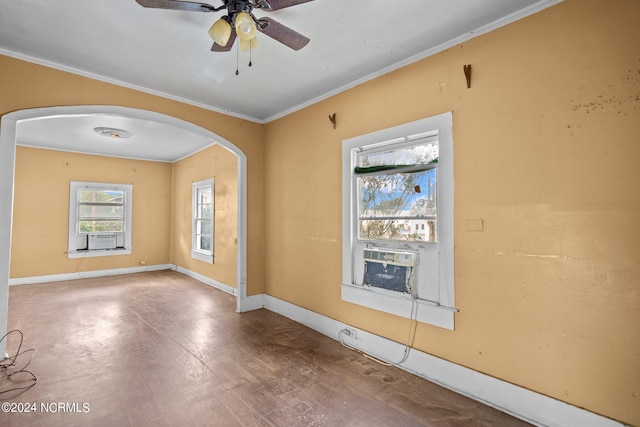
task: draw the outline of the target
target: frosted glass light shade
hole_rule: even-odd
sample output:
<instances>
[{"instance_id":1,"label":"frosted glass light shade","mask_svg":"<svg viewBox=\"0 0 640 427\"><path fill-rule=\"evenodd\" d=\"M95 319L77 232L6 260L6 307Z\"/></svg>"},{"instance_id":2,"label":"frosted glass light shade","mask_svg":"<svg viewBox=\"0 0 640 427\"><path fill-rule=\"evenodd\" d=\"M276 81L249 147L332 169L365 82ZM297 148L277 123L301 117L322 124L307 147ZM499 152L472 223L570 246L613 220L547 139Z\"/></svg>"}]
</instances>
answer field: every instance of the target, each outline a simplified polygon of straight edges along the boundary
<instances>
[{"instance_id":1,"label":"frosted glass light shade","mask_svg":"<svg viewBox=\"0 0 640 427\"><path fill-rule=\"evenodd\" d=\"M249 14L245 12L241 12L236 15L235 22L235 26L238 37L242 40L250 40L254 38L256 34L256 28L255 24L253 20Z\"/></svg>"},{"instance_id":2,"label":"frosted glass light shade","mask_svg":"<svg viewBox=\"0 0 640 427\"><path fill-rule=\"evenodd\" d=\"M217 44L221 46L226 46L231 34L232 29L230 24L224 19L220 19L214 23L209 30L208 33L211 38Z\"/></svg>"},{"instance_id":3,"label":"frosted glass light shade","mask_svg":"<svg viewBox=\"0 0 640 427\"><path fill-rule=\"evenodd\" d=\"M257 37L253 37L255 38L249 40L239 39L240 46L240 50L243 51L254 50L258 48L259 46Z\"/></svg>"}]
</instances>

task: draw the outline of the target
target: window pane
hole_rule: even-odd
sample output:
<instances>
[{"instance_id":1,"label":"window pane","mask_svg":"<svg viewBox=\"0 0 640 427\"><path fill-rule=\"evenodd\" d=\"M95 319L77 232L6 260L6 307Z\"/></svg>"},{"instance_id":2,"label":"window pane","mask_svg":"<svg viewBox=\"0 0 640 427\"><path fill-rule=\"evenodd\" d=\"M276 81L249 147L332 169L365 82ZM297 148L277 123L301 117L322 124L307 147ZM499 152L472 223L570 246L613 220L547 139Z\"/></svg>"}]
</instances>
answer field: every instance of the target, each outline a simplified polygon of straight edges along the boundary
<instances>
[{"instance_id":1,"label":"window pane","mask_svg":"<svg viewBox=\"0 0 640 427\"><path fill-rule=\"evenodd\" d=\"M437 192L436 169L411 173L402 173L386 174L358 177L357 181L359 199L358 208L360 217L402 217L422 215L436 216L436 196Z\"/></svg>"},{"instance_id":2,"label":"window pane","mask_svg":"<svg viewBox=\"0 0 640 427\"><path fill-rule=\"evenodd\" d=\"M206 187L202 187L197 190L198 194L197 201L198 204L211 204L212 202L212 193L211 188L212 187L208 186Z\"/></svg>"},{"instance_id":3,"label":"window pane","mask_svg":"<svg viewBox=\"0 0 640 427\"><path fill-rule=\"evenodd\" d=\"M212 217L212 205L210 204L206 204L204 205L198 205L197 217L199 218L203 218L208 219Z\"/></svg>"},{"instance_id":4,"label":"window pane","mask_svg":"<svg viewBox=\"0 0 640 427\"><path fill-rule=\"evenodd\" d=\"M361 239L382 240L423 241L433 243L437 242L436 223L436 219L397 219L393 220L359 220L359 236Z\"/></svg>"},{"instance_id":5,"label":"window pane","mask_svg":"<svg viewBox=\"0 0 640 427\"><path fill-rule=\"evenodd\" d=\"M436 169L431 169L426 171L365 176L357 178L358 194L359 238L364 239L379 239L410 240L436 242L437 190L437 176Z\"/></svg>"},{"instance_id":6,"label":"window pane","mask_svg":"<svg viewBox=\"0 0 640 427\"><path fill-rule=\"evenodd\" d=\"M82 219L103 218L124 218L124 206L122 205L104 206L106 205L91 205L81 204L79 207L79 217Z\"/></svg>"},{"instance_id":7,"label":"window pane","mask_svg":"<svg viewBox=\"0 0 640 427\"><path fill-rule=\"evenodd\" d=\"M93 220L79 220L79 232L83 233L102 232L104 231L109 232L124 232L124 221L122 220L97 221Z\"/></svg>"},{"instance_id":8,"label":"window pane","mask_svg":"<svg viewBox=\"0 0 640 427\"><path fill-rule=\"evenodd\" d=\"M198 236L198 250L211 251L212 249L212 237L210 236Z\"/></svg>"},{"instance_id":9,"label":"window pane","mask_svg":"<svg viewBox=\"0 0 640 427\"><path fill-rule=\"evenodd\" d=\"M212 225L211 221L199 221L197 233L198 234L208 235L212 235Z\"/></svg>"},{"instance_id":10,"label":"window pane","mask_svg":"<svg viewBox=\"0 0 640 427\"><path fill-rule=\"evenodd\" d=\"M358 167L366 167L400 165L426 165L438 160L438 145L436 140L432 143L392 149L374 153L363 154L358 157Z\"/></svg>"},{"instance_id":11,"label":"window pane","mask_svg":"<svg viewBox=\"0 0 640 427\"><path fill-rule=\"evenodd\" d=\"M91 189L81 189L78 191L79 201L82 202L98 202L103 203L124 204L124 191L107 190Z\"/></svg>"}]
</instances>

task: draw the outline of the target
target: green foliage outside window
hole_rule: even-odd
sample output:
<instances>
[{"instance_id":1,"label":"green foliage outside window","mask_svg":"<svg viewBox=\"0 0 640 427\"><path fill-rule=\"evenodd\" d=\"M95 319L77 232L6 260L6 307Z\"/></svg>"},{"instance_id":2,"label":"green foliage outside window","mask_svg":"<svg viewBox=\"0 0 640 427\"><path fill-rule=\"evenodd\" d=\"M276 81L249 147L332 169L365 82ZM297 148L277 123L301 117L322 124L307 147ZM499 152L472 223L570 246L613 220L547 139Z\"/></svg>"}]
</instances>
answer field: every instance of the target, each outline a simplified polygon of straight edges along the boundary
<instances>
[{"instance_id":1,"label":"green foliage outside window","mask_svg":"<svg viewBox=\"0 0 640 427\"><path fill-rule=\"evenodd\" d=\"M436 236L437 195L436 180L437 176L436 172L438 159L437 142L397 148L384 151L360 155L356 169L358 194L359 235L360 239L383 240L402 240L435 242Z\"/></svg>"},{"instance_id":2,"label":"green foliage outside window","mask_svg":"<svg viewBox=\"0 0 640 427\"><path fill-rule=\"evenodd\" d=\"M78 191L78 216L79 232L84 233L107 232L124 232L124 191L118 191L83 188Z\"/></svg>"}]
</instances>

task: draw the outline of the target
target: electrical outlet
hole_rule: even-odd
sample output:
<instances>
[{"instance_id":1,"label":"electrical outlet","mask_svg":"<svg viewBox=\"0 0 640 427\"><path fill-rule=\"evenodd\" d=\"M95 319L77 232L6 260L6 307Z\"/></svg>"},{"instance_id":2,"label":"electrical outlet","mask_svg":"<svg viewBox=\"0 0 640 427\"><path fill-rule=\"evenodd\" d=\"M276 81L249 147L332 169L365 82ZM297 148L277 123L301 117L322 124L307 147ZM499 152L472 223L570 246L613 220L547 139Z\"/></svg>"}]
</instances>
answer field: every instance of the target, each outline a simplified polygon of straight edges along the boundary
<instances>
[{"instance_id":1,"label":"electrical outlet","mask_svg":"<svg viewBox=\"0 0 640 427\"><path fill-rule=\"evenodd\" d=\"M353 339L357 339L357 334L355 329L349 328L345 328L341 330L342 334L342 335Z\"/></svg>"}]
</instances>

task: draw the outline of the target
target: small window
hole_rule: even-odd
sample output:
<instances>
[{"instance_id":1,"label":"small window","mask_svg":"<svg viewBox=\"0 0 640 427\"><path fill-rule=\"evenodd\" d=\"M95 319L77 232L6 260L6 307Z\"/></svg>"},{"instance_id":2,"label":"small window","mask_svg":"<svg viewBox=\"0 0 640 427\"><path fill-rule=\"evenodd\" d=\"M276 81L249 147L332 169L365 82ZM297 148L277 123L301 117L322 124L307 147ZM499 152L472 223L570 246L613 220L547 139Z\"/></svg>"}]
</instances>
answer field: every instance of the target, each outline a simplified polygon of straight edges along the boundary
<instances>
[{"instance_id":1,"label":"small window","mask_svg":"<svg viewBox=\"0 0 640 427\"><path fill-rule=\"evenodd\" d=\"M193 212L192 241L192 257L205 262L213 263L214 245L214 178L192 183Z\"/></svg>"},{"instance_id":2,"label":"small window","mask_svg":"<svg viewBox=\"0 0 640 427\"><path fill-rule=\"evenodd\" d=\"M132 186L124 184L98 183L71 181L70 189L68 257L73 258L91 256L101 256L131 254L131 224Z\"/></svg>"}]
</instances>

